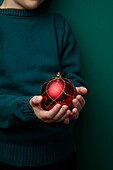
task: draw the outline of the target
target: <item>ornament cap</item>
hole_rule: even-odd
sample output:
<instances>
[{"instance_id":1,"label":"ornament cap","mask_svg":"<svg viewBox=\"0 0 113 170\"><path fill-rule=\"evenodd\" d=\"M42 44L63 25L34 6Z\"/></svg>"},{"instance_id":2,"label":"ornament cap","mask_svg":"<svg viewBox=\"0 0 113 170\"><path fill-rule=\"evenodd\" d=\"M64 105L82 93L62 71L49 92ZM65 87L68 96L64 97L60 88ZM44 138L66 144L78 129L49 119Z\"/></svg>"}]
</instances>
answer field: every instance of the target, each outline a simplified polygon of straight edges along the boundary
<instances>
[{"instance_id":1,"label":"ornament cap","mask_svg":"<svg viewBox=\"0 0 113 170\"><path fill-rule=\"evenodd\" d=\"M57 79L61 79L61 75L59 71L58 74L56 76Z\"/></svg>"}]
</instances>

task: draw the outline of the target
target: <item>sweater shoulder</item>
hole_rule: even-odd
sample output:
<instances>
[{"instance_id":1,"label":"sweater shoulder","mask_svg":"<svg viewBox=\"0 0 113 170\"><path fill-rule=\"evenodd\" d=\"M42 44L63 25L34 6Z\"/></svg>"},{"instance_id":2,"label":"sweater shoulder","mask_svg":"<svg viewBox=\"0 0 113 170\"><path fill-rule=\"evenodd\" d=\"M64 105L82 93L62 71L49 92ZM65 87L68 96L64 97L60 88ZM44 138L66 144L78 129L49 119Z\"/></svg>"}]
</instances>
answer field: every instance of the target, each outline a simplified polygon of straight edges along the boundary
<instances>
[{"instance_id":1,"label":"sweater shoulder","mask_svg":"<svg viewBox=\"0 0 113 170\"><path fill-rule=\"evenodd\" d=\"M66 19L62 14L58 13L51 13L52 16L53 14L53 17L57 20L55 21L64 22L66 21Z\"/></svg>"},{"instance_id":2,"label":"sweater shoulder","mask_svg":"<svg viewBox=\"0 0 113 170\"><path fill-rule=\"evenodd\" d=\"M66 17L59 13L53 13L52 15L57 24L60 25L60 24L66 26L70 26L69 22Z\"/></svg>"},{"instance_id":3,"label":"sweater shoulder","mask_svg":"<svg viewBox=\"0 0 113 170\"><path fill-rule=\"evenodd\" d=\"M67 33L71 30L71 26L68 20L66 19L68 18L64 18L66 17L59 13L49 13L50 18L51 18L55 28L56 32L60 34L60 36L63 35L64 37L64 34L69 34Z\"/></svg>"}]
</instances>

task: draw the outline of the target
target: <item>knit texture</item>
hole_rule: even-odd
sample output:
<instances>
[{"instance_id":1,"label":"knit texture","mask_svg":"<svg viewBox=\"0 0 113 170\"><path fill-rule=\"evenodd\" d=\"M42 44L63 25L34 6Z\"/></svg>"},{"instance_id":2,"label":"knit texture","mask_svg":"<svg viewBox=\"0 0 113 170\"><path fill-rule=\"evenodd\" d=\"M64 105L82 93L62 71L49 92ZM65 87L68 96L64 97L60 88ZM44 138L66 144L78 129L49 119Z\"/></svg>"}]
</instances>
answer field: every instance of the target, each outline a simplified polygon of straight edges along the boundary
<instances>
[{"instance_id":1,"label":"knit texture","mask_svg":"<svg viewBox=\"0 0 113 170\"><path fill-rule=\"evenodd\" d=\"M63 122L47 124L38 119L29 103L30 100L33 96L40 95L40 91L43 84L49 79L56 76L59 71L63 77L67 78L74 83L75 86L85 86L83 78L82 80L80 66L79 55L74 35L68 22L64 17L59 14L51 13L47 12L42 4L36 10L14 9L0 9L0 161L15 166L37 166L51 164L63 159L77 149L73 137L74 120L70 120L70 122L67 126Z\"/></svg>"}]
</instances>

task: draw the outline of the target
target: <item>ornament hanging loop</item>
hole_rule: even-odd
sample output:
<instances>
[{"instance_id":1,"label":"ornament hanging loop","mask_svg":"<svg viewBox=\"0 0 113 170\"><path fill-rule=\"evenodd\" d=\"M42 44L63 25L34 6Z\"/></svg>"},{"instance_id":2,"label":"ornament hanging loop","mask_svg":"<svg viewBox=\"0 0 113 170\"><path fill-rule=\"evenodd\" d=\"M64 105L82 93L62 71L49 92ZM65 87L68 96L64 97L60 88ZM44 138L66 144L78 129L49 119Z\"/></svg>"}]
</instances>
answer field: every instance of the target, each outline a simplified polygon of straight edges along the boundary
<instances>
[{"instance_id":1,"label":"ornament hanging loop","mask_svg":"<svg viewBox=\"0 0 113 170\"><path fill-rule=\"evenodd\" d=\"M57 79L61 79L61 75L59 71L58 74L56 76Z\"/></svg>"}]
</instances>

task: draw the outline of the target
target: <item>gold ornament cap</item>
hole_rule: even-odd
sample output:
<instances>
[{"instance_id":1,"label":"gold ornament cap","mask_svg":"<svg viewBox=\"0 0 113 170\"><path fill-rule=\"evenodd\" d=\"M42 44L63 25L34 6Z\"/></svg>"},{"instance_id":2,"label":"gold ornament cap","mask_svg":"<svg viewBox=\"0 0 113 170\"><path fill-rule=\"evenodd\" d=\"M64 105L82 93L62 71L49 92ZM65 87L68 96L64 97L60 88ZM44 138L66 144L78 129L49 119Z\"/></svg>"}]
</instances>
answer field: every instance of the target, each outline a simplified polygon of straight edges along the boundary
<instances>
[{"instance_id":1,"label":"gold ornament cap","mask_svg":"<svg viewBox=\"0 0 113 170\"><path fill-rule=\"evenodd\" d=\"M61 79L61 75L59 71L56 76L57 79Z\"/></svg>"}]
</instances>

